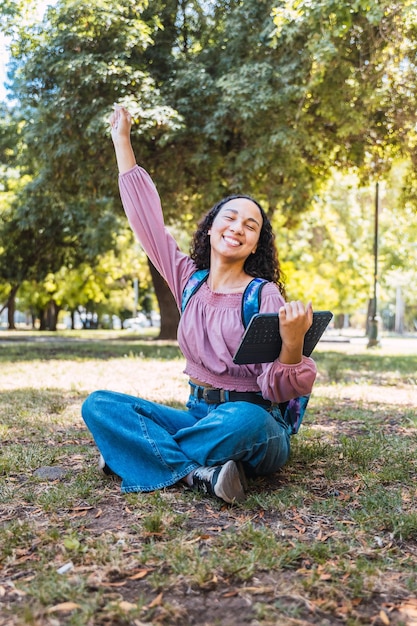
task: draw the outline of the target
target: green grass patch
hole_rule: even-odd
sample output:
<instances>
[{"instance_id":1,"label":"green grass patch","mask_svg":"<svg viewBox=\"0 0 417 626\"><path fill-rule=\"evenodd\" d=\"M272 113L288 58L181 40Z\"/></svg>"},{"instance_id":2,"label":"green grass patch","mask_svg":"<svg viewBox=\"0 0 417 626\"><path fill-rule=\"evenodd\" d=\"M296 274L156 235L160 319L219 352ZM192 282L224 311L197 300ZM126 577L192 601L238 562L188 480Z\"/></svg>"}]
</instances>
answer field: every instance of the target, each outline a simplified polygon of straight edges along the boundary
<instances>
[{"instance_id":1,"label":"green grass patch","mask_svg":"<svg viewBox=\"0 0 417 626\"><path fill-rule=\"evenodd\" d=\"M91 335L86 339L50 336L45 342L17 341L0 357L0 377L13 367L14 377L0 393L0 625L120 626L142 624L286 624L302 623L357 626L382 620L382 610L396 626L405 623L401 609L413 597L417 522L416 506L417 446L415 408L394 395L414 386L417 359L413 356L355 355L321 352L316 360L323 379L319 384L333 393L312 396L305 424L293 441L290 462L276 475L251 481L247 501L231 508L179 486L149 494L121 494L118 482L104 478L96 469L97 451L79 415L86 392L78 392L70 378L62 388L52 388L49 380L38 379L35 387L26 383L34 366L52 361L57 374L66 369L68 360L96 362L108 389L115 378L111 359L127 356L129 368L141 359L151 359L153 368L180 357L177 347L134 337L128 340L115 333ZM390 388L390 402L376 403L366 389L369 385ZM361 386L363 397L359 402L345 396L344 382ZM62 470L58 477L47 478L37 471L44 467ZM335 395L335 382L343 391Z\"/></svg>"}]
</instances>

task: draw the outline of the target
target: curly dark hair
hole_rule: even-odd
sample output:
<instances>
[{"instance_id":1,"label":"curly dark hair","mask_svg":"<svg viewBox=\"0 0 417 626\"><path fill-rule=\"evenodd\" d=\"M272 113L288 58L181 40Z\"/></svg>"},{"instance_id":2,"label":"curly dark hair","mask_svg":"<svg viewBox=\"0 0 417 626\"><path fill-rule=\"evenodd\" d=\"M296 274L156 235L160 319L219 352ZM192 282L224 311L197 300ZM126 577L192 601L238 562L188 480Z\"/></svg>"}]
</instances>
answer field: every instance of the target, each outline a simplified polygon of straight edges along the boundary
<instances>
[{"instance_id":1,"label":"curly dark hair","mask_svg":"<svg viewBox=\"0 0 417 626\"><path fill-rule=\"evenodd\" d=\"M208 269L210 266L210 252L211 248L209 232L215 218L221 209L228 201L240 198L248 199L254 203L259 208L262 218L262 225L256 251L247 258L244 265L245 272L251 276L263 278L269 281L276 283L282 295L286 298L284 279L280 266L275 241L275 236L272 230L271 222L258 202L248 195L240 194L225 197L214 205L203 217L200 221L193 237L190 249L190 257L195 262L198 269Z\"/></svg>"}]
</instances>

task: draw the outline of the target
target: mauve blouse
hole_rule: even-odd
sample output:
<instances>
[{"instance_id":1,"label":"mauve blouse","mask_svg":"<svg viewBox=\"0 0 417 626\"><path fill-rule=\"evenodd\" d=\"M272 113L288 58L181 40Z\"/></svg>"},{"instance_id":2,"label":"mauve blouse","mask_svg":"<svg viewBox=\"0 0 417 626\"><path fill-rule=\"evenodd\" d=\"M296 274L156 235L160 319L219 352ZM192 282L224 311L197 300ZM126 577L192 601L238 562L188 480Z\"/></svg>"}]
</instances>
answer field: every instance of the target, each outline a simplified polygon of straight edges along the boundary
<instances>
[{"instance_id":1,"label":"mauve blouse","mask_svg":"<svg viewBox=\"0 0 417 626\"><path fill-rule=\"evenodd\" d=\"M233 363L233 356L244 332L241 316L242 293L227 294L212 292L205 282L190 300L180 320L178 331L178 344L186 360L185 374L213 387L229 390L261 392L263 397L274 402L282 402L298 396L310 393L316 376L316 367L312 358L304 357L298 364L283 364L278 359L272 363L239 365ZM145 252L168 284L180 309L183 289L187 281L196 268L194 262L178 248L177 243L165 227L159 195L149 174L137 165L119 176L119 186L123 205L130 224ZM284 301L275 283L267 283L262 291L260 312L277 312Z\"/></svg>"}]
</instances>

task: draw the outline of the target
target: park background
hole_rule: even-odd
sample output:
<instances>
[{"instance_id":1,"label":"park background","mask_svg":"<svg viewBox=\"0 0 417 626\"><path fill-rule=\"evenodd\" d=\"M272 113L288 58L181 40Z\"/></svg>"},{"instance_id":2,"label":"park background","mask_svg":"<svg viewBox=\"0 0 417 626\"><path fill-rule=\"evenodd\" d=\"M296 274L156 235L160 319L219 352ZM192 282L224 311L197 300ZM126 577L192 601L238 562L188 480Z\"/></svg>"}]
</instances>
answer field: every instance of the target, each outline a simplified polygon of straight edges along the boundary
<instances>
[{"instance_id":1,"label":"park background","mask_svg":"<svg viewBox=\"0 0 417 626\"><path fill-rule=\"evenodd\" d=\"M272 221L290 298L312 299L316 309L332 309L336 328L351 327L368 332L368 319L378 317L380 328L401 333L415 331L417 315L416 48L416 9L413 2L354 0L347 2L196 0L138 2L120 1L115 6L103 1L36 3L5 0L1 7L2 27L8 51L7 90L1 103L0 152L0 304L2 328L33 326L42 330L70 327L118 327L141 312L161 325L159 338L174 338L179 315L166 287L133 239L122 212L117 185L117 172L107 123L114 101L127 105L134 115L133 142L140 163L152 174L162 198L166 220L186 251L198 218L220 198L237 191L251 194L261 202Z\"/></svg>"},{"instance_id":2,"label":"park background","mask_svg":"<svg viewBox=\"0 0 417 626\"><path fill-rule=\"evenodd\" d=\"M0 108L0 299L2 311L0 341L0 626L195 626L391 626L417 625L415 566L417 557L416 318L416 67L417 13L414 1L248 0L55 1L44 14L44 3L4 0L0 11L7 56L8 84ZM292 440L291 460L280 473L250 482L247 501L230 507L177 485L151 494L121 494L118 482L106 479L97 470L97 450L80 416L84 398L99 386L182 407L187 395L183 358L174 337L179 316L163 284L134 241L121 207L107 119L115 102L126 104L134 114L133 140L140 162L151 172L162 197L166 220L185 251L199 215L227 192L246 191L258 198L273 221L290 297L311 298L315 307L333 310L335 324L314 352L319 373L301 430ZM370 318L381 330L379 343L366 334ZM110 328L129 319L131 328Z\"/></svg>"}]
</instances>

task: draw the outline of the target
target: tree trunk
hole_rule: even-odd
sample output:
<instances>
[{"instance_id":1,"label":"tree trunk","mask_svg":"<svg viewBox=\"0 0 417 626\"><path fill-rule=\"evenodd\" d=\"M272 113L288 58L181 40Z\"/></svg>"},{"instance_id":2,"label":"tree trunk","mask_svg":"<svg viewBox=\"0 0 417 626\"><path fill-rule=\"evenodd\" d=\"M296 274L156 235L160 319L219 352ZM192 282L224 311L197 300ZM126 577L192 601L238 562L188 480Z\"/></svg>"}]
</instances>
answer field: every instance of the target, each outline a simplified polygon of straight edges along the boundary
<instances>
[{"instance_id":1,"label":"tree trunk","mask_svg":"<svg viewBox=\"0 0 417 626\"><path fill-rule=\"evenodd\" d=\"M8 303L8 329L11 330L15 330L16 326L15 325L15 294L9 296Z\"/></svg>"},{"instance_id":2,"label":"tree trunk","mask_svg":"<svg viewBox=\"0 0 417 626\"><path fill-rule=\"evenodd\" d=\"M157 339L171 339L175 340L177 335L177 330L179 319L179 312L174 298L165 281L148 258L148 264L153 282L155 293L159 306L161 318L161 322L160 333Z\"/></svg>"},{"instance_id":3,"label":"tree trunk","mask_svg":"<svg viewBox=\"0 0 417 626\"><path fill-rule=\"evenodd\" d=\"M0 311L1 314L5 308L7 308L8 326L8 330L15 330L15 323L14 319L15 315L15 300L17 292L19 288L19 284L12 287L11 292L10 292L6 303Z\"/></svg>"},{"instance_id":4,"label":"tree trunk","mask_svg":"<svg viewBox=\"0 0 417 626\"><path fill-rule=\"evenodd\" d=\"M43 331L48 330L52 331L56 331L57 325L58 315L61 307L56 304L54 300L51 300L42 312L40 318L40 330Z\"/></svg>"}]
</instances>

